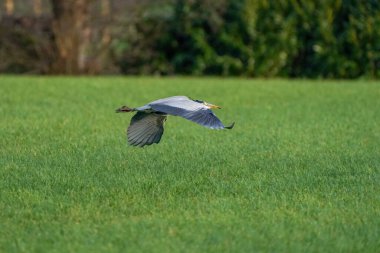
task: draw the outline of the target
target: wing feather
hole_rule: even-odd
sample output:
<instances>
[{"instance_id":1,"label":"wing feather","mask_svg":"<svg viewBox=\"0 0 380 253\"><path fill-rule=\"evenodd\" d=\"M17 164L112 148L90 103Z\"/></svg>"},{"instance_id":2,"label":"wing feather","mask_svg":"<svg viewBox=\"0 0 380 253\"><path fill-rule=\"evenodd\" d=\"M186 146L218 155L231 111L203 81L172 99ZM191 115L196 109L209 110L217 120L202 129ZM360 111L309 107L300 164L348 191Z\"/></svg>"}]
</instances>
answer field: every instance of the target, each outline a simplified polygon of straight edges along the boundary
<instances>
[{"instance_id":1,"label":"wing feather","mask_svg":"<svg viewBox=\"0 0 380 253\"><path fill-rule=\"evenodd\" d=\"M132 132L130 136L132 138L130 139L138 140L142 140L142 136L143 137L152 132L152 126L149 122L144 126L139 125L140 129L138 129L139 131ZM144 128L141 128L142 127Z\"/></svg>"},{"instance_id":2,"label":"wing feather","mask_svg":"<svg viewBox=\"0 0 380 253\"><path fill-rule=\"evenodd\" d=\"M153 140L153 143L159 143L159 142L161 139L162 135L160 135L156 134Z\"/></svg>"},{"instance_id":3,"label":"wing feather","mask_svg":"<svg viewBox=\"0 0 380 253\"><path fill-rule=\"evenodd\" d=\"M154 111L162 112L168 114L182 117L189 120L206 127L214 129L224 129L225 127L222 123L210 109L205 105L201 103L196 102L184 96L175 96L151 102L149 105Z\"/></svg>"},{"instance_id":4,"label":"wing feather","mask_svg":"<svg viewBox=\"0 0 380 253\"><path fill-rule=\"evenodd\" d=\"M151 129L147 128L146 127L145 131L141 131L139 134L132 137L131 138L132 142L130 143L137 146L139 146L145 143L144 140L145 142L146 136L150 134Z\"/></svg>"},{"instance_id":5,"label":"wing feather","mask_svg":"<svg viewBox=\"0 0 380 253\"><path fill-rule=\"evenodd\" d=\"M132 117L130 125L127 131L128 142L130 145L144 147L142 146L149 145L159 142L164 131L163 124L166 119L166 115L159 114L155 113L151 113L143 112L139 111ZM154 138L151 137L154 136Z\"/></svg>"},{"instance_id":6,"label":"wing feather","mask_svg":"<svg viewBox=\"0 0 380 253\"><path fill-rule=\"evenodd\" d=\"M144 143L152 143L154 142L149 142L149 140L151 137L152 136L158 135L162 136L162 134L155 132L157 131L152 131L152 127L154 126L151 126L151 128L150 133L144 136L140 143L140 145Z\"/></svg>"},{"instance_id":7,"label":"wing feather","mask_svg":"<svg viewBox=\"0 0 380 253\"><path fill-rule=\"evenodd\" d=\"M153 128L148 125L148 126L144 128L144 126L135 126L140 128L138 132L136 134L128 136L128 140L131 145L140 146L149 145L153 143L147 142L146 141L147 137L148 137L153 134L155 134L156 129ZM161 134L160 132L159 134Z\"/></svg>"},{"instance_id":8,"label":"wing feather","mask_svg":"<svg viewBox=\"0 0 380 253\"><path fill-rule=\"evenodd\" d=\"M131 135L131 139L132 139L135 145L144 144L144 141L147 137L156 132L156 128L150 124L146 124L145 126L137 126L140 128L138 132L134 135Z\"/></svg>"}]
</instances>

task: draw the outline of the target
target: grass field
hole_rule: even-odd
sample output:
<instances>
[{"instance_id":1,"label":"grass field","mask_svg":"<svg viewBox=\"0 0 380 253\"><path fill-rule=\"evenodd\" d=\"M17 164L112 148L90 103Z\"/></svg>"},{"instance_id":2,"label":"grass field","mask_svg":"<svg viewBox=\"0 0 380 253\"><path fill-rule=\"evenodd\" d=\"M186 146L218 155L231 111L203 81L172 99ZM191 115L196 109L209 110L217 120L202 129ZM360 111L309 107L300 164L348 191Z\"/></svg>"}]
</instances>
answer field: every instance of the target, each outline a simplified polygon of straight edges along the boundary
<instances>
[{"instance_id":1,"label":"grass field","mask_svg":"<svg viewBox=\"0 0 380 253\"><path fill-rule=\"evenodd\" d=\"M0 159L0 252L380 252L380 83L366 81L253 80L206 78L123 78L24 77L0 76ZM223 106L216 113L225 124L237 122L232 131L213 131L177 117L169 118L160 144L141 148L129 147L124 134L132 114L117 114L113 111L121 105L139 106L156 99L173 95L185 95Z\"/></svg>"}]
</instances>

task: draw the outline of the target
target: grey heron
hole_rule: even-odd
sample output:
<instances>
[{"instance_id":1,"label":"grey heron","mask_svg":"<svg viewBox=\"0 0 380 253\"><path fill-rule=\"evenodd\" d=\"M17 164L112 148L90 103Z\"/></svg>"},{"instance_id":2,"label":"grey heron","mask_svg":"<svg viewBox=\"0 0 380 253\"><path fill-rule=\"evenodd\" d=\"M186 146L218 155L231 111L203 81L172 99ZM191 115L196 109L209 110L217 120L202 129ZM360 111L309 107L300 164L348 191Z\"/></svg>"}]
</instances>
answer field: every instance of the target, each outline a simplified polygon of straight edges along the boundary
<instances>
[{"instance_id":1,"label":"grey heron","mask_svg":"<svg viewBox=\"0 0 380 253\"><path fill-rule=\"evenodd\" d=\"M135 108L131 108L127 106L123 106L116 110L117 113L126 112L137 112L132 118L129 126L127 132L128 143L133 146L137 146L141 147L155 143L159 143L161 139L164 129L163 125L168 115L179 116L208 128L215 129L233 129L234 123L228 126L224 126L222 123L211 110L216 108L220 109L221 107L199 100L194 100L184 96L174 96L153 101L143 106Z\"/></svg>"}]
</instances>

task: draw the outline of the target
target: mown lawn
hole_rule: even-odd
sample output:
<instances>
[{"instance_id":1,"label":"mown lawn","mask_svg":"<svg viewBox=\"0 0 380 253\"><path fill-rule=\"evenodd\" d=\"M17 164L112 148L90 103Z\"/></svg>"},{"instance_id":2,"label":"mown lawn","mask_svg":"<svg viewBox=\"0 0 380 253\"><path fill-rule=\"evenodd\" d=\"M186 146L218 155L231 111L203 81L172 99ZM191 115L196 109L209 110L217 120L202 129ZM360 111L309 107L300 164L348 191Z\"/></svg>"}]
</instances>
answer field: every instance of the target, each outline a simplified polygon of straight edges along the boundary
<instances>
[{"instance_id":1,"label":"mown lawn","mask_svg":"<svg viewBox=\"0 0 380 253\"><path fill-rule=\"evenodd\" d=\"M22 77L0 76L0 252L380 252L380 82L366 81L251 80L212 78L135 78L109 77L100 78L70 77ZM140 148L129 147L124 134L132 114L117 114L113 111L121 105L139 106L156 99L173 95L185 95L223 106L216 113L225 124L237 122L232 131L213 131L177 117L169 117L161 144Z\"/></svg>"}]
</instances>

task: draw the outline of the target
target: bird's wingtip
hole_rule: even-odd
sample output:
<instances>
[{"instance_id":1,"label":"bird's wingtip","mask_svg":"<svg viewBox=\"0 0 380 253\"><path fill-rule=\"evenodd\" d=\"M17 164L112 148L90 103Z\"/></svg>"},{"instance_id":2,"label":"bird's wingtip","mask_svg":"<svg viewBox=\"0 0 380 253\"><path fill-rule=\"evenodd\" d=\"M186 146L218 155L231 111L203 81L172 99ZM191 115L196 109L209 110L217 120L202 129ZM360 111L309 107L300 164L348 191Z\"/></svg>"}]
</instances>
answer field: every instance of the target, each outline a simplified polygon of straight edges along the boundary
<instances>
[{"instance_id":1,"label":"bird's wingtip","mask_svg":"<svg viewBox=\"0 0 380 253\"><path fill-rule=\"evenodd\" d=\"M235 123L234 121L231 125L225 127L225 129L232 129L234 127Z\"/></svg>"}]
</instances>

